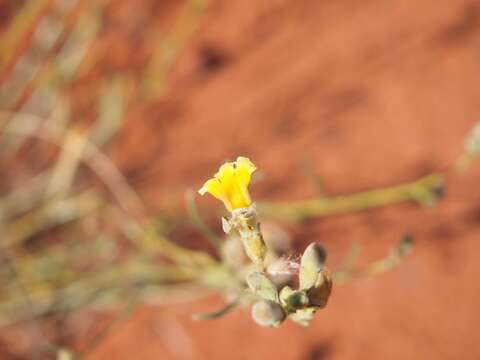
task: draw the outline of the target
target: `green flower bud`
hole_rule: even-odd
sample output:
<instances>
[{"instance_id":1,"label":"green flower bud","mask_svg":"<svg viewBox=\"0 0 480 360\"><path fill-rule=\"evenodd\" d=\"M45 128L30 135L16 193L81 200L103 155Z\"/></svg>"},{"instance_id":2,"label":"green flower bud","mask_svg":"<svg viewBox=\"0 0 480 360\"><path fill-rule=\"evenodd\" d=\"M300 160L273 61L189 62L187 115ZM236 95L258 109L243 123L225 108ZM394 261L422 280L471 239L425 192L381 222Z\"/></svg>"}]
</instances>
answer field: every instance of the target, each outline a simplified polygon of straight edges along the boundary
<instances>
[{"instance_id":1,"label":"green flower bud","mask_svg":"<svg viewBox=\"0 0 480 360\"><path fill-rule=\"evenodd\" d=\"M309 301L305 291L297 290L293 290L289 287L285 287L280 294L280 299L283 305L288 309L294 310L302 308L308 305Z\"/></svg>"},{"instance_id":2,"label":"green flower bud","mask_svg":"<svg viewBox=\"0 0 480 360\"><path fill-rule=\"evenodd\" d=\"M300 289L306 290L314 286L317 280L318 274L322 269L324 265L326 258L326 253L323 247L316 243L311 243L306 249L301 259L299 278L300 282Z\"/></svg>"},{"instance_id":3,"label":"green flower bud","mask_svg":"<svg viewBox=\"0 0 480 360\"><path fill-rule=\"evenodd\" d=\"M293 308L298 309L302 308L308 305L309 300L307 296L304 291L296 290L298 291L293 292L286 300L289 306Z\"/></svg>"},{"instance_id":4,"label":"green flower bud","mask_svg":"<svg viewBox=\"0 0 480 360\"><path fill-rule=\"evenodd\" d=\"M272 301L277 302L279 301L277 289L275 285L270 279L260 272L254 271L247 276L247 281L248 285L252 292L264 299Z\"/></svg>"},{"instance_id":5,"label":"green flower bud","mask_svg":"<svg viewBox=\"0 0 480 360\"><path fill-rule=\"evenodd\" d=\"M270 301L260 301L255 303L252 307L251 315L254 320L258 325L268 327L278 327L285 318L285 314L281 306L274 302Z\"/></svg>"}]
</instances>

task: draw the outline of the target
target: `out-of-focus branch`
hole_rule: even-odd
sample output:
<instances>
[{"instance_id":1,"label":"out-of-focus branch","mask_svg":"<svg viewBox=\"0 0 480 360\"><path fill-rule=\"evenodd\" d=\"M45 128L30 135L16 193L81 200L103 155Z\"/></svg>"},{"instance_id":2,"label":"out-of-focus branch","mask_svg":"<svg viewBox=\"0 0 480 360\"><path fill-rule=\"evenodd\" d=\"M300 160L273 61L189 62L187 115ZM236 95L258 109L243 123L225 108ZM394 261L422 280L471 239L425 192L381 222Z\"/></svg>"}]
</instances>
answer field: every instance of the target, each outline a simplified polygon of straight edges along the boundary
<instances>
[{"instance_id":1,"label":"out-of-focus branch","mask_svg":"<svg viewBox=\"0 0 480 360\"><path fill-rule=\"evenodd\" d=\"M435 173L409 183L349 195L329 197L315 198L306 200L286 202L262 202L258 204L258 209L261 216L265 218L271 218L293 220L298 221L314 217L320 217L338 214L347 213L393 204L412 201L425 205L430 205L436 201L441 193L443 187L444 179L442 173Z\"/></svg>"},{"instance_id":2,"label":"out-of-focus branch","mask_svg":"<svg viewBox=\"0 0 480 360\"><path fill-rule=\"evenodd\" d=\"M395 267L402 261L405 256L409 254L413 246L413 238L409 235L405 235L398 245L394 247L388 255L381 259L373 262L363 267L353 267L343 268L333 273L332 276L333 280L338 283L342 283L361 277L371 276L389 271Z\"/></svg>"}]
</instances>

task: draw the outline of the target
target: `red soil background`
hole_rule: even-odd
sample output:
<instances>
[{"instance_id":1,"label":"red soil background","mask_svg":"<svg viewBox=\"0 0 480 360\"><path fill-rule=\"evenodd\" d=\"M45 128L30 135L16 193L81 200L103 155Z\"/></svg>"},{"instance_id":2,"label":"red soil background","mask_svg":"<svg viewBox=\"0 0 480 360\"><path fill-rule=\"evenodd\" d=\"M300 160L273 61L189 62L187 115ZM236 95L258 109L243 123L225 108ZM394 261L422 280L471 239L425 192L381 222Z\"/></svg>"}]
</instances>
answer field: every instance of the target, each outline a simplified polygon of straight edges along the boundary
<instances>
[{"instance_id":1,"label":"red soil background","mask_svg":"<svg viewBox=\"0 0 480 360\"><path fill-rule=\"evenodd\" d=\"M314 193L299 170L298 161L309 158L328 194L342 194L401 183L446 167L461 153L464 137L480 115L480 4L476 1L341 1L287 0L230 1L212 0L197 31L172 68L166 95L130 112L127 123L107 150L154 213L173 202L180 203L187 188L197 188L223 160L242 154L251 158L265 176L252 190L255 199L302 199ZM237 310L222 319L210 322L193 322L190 317L193 312L213 310L222 303L218 298L174 306L138 309L131 318L114 329L89 358L102 359L479 359L480 287L480 191L479 187L480 163L464 174L448 179L446 197L435 209L422 209L412 204L396 205L360 213L313 220L299 227L290 227L300 250L310 241L320 241L328 249L330 266L335 269L352 243L357 242L362 246L361 264L383 257L407 230L415 236L416 247L400 266L388 273L336 286L329 304L306 329L289 322L274 330L257 327L246 310ZM178 13L180 2L172 1L115 1L108 11L105 26L97 42L105 48L96 68L99 73L137 71L144 63L152 39L142 36L153 23L168 26ZM71 89L79 114L87 113L95 77L94 73ZM200 237L185 239L188 234L177 234L178 240L200 245ZM202 205L219 207L215 202L201 198Z\"/></svg>"}]
</instances>

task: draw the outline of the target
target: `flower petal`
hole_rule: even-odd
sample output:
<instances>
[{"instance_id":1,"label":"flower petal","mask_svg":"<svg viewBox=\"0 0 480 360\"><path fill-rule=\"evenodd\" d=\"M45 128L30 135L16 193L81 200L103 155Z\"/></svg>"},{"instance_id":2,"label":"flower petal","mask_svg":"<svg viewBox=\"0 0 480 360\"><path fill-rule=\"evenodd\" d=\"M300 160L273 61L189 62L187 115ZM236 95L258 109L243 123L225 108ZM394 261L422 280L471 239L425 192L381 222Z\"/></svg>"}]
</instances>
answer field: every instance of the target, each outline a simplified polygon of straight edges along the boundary
<instances>
[{"instance_id":1,"label":"flower petal","mask_svg":"<svg viewBox=\"0 0 480 360\"><path fill-rule=\"evenodd\" d=\"M236 175L240 183L247 186L249 185L251 177L251 175L256 169L255 165L247 158L245 157L238 157L235 163L236 165L235 169Z\"/></svg>"},{"instance_id":2,"label":"flower petal","mask_svg":"<svg viewBox=\"0 0 480 360\"><path fill-rule=\"evenodd\" d=\"M203 195L207 192L209 193L216 198L222 200L221 197L224 195L222 186L218 180L219 179L208 179L210 180L206 181L202 188L198 190L199 194Z\"/></svg>"}]
</instances>

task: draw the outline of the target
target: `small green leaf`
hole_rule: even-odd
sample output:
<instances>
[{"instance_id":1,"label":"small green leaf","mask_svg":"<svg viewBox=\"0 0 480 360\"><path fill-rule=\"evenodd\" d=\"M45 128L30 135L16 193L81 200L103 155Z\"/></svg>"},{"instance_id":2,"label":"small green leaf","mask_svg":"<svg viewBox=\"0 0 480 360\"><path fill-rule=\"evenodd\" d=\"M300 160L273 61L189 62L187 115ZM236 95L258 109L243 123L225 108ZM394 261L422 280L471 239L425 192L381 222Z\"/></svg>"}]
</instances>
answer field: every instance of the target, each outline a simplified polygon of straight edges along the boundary
<instances>
[{"instance_id":1,"label":"small green leaf","mask_svg":"<svg viewBox=\"0 0 480 360\"><path fill-rule=\"evenodd\" d=\"M277 289L273 282L267 277L263 274L257 271L255 271L250 273L247 277L247 282L252 292L264 299L276 302L279 302L278 293Z\"/></svg>"}]
</instances>

